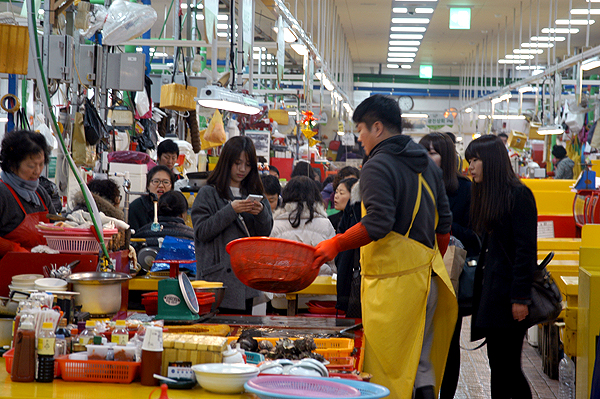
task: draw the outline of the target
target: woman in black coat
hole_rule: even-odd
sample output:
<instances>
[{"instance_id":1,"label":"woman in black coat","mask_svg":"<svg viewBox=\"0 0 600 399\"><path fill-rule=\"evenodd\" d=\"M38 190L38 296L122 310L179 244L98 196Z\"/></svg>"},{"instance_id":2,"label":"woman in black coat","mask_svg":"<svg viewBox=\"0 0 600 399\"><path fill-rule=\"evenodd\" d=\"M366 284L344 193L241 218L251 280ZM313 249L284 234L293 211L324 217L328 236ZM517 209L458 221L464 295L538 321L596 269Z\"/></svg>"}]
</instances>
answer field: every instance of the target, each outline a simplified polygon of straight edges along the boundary
<instances>
[{"instance_id":1,"label":"woman in black coat","mask_svg":"<svg viewBox=\"0 0 600 399\"><path fill-rule=\"evenodd\" d=\"M488 355L491 372L491 396L495 399L514 398L531 399L531 390L522 370L521 359L522 346L527 329L528 306L531 302L531 290L533 274L537 266L537 212L535 199L530 189L523 185L513 171L504 145L497 136L487 135L472 141L466 149L465 156L469 163L469 171L473 178L471 212L471 218L475 230L483 235L483 245L475 277L473 312L471 334L472 341L486 337Z\"/></svg>"}]
</instances>

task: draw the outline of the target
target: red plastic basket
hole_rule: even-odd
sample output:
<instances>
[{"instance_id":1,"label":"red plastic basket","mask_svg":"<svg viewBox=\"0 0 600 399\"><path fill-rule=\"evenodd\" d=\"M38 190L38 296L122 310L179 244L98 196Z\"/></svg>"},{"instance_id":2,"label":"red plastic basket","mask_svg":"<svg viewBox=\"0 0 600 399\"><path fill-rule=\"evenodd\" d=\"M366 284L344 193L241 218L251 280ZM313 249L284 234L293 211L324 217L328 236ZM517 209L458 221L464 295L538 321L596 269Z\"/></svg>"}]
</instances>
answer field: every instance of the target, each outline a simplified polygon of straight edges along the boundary
<instances>
[{"instance_id":1,"label":"red plastic basket","mask_svg":"<svg viewBox=\"0 0 600 399\"><path fill-rule=\"evenodd\" d=\"M108 361L102 360L77 360L69 359L68 356L59 356L55 361L60 365L61 377L64 381L99 382L120 383L131 383L136 377L140 368L141 363L137 362Z\"/></svg>"},{"instance_id":2,"label":"red plastic basket","mask_svg":"<svg viewBox=\"0 0 600 399\"><path fill-rule=\"evenodd\" d=\"M38 229L46 239L48 247L57 250L62 253L84 253L97 254L101 248L99 243L90 229L77 229L73 228L55 229L44 228L40 230L39 226ZM118 233L118 229L103 229L103 235L106 243L114 235Z\"/></svg>"},{"instance_id":3,"label":"red plastic basket","mask_svg":"<svg viewBox=\"0 0 600 399\"><path fill-rule=\"evenodd\" d=\"M330 357L326 359L330 362L326 366L327 369L332 370L345 370L350 371L354 369L355 361L355 357Z\"/></svg>"},{"instance_id":4,"label":"red plastic basket","mask_svg":"<svg viewBox=\"0 0 600 399\"><path fill-rule=\"evenodd\" d=\"M314 257L314 247L305 244L290 240L266 237L248 237L235 240L229 243L225 249L230 255L232 268L236 276L241 282L250 287L262 291L278 293L286 293L299 291L307 287L314 281L318 274L319 268L313 269L312 264Z\"/></svg>"},{"instance_id":5,"label":"red plastic basket","mask_svg":"<svg viewBox=\"0 0 600 399\"><path fill-rule=\"evenodd\" d=\"M199 307L199 315L202 315L210 313L212 305L215 301L215 294L211 292L196 292L196 296L198 301ZM150 292L142 294L142 304L144 305L147 315L156 315L158 311L158 292Z\"/></svg>"}]
</instances>

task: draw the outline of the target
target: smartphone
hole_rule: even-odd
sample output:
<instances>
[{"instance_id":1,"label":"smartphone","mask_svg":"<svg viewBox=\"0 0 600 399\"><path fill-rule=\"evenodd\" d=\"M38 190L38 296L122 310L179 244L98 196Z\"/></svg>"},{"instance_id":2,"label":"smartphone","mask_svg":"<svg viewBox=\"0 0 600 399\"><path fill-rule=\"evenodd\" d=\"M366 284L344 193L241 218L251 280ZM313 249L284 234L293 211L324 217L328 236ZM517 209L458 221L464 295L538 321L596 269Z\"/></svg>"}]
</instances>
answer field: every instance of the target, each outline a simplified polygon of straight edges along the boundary
<instances>
[{"instance_id":1,"label":"smartphone","mask_svg":"<svg viewBox=\"0 0 600 399\"><path fill-rule=\"evenodd\" d=\"M255 202L260 202L263 198L263 196L261 195L257 195L251 194L245 199L247 200L251 200Z\"/></svg>"}]
</instances>

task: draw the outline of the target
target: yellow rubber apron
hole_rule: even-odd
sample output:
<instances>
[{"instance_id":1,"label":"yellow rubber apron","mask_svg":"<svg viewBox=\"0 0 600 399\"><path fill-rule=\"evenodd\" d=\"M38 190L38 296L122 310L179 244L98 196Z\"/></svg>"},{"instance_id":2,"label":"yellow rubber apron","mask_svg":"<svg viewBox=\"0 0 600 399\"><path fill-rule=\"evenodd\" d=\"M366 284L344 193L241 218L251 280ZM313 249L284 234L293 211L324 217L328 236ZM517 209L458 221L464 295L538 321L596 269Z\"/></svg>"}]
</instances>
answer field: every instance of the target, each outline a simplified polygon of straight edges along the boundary
<instances>
[{"instance_id":1,"label":"yellow rubber apron","mask_svg":"<svg viewBox=\"0 0 600 399\"><path fill-rule=\"evenodd\" d=\"M432 270L437 274L439 295L434 318L434 336L431 354L435 372L436 383L435 390L437 396L442 379L446 360L457 317L458 307L454 291L437 245L432 249L408 237L421 203L422 187L426 189L435 203L433 192L420 174L417 198L408 232L404 235L392 231L382 239L372 242L361 249L362 284L361 289L362 310L365 341L364 370L373 375L372 382L385 386L391 391L390 398L411 399L423 341L427 298L429 293ZM362 211L363 216L367 213L363 205ZM436 210L436 226L438 219Z\"/></svg>"}]
</instances>

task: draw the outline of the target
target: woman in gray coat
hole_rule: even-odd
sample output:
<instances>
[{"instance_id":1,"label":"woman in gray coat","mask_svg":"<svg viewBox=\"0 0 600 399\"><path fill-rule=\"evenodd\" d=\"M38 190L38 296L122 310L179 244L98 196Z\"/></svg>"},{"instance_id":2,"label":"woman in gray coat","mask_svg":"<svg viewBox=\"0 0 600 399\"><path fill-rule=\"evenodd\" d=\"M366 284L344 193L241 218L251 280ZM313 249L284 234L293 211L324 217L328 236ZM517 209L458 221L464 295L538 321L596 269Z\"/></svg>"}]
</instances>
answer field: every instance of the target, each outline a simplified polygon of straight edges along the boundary
<instances>
[{"instance_id":1,"label":"woman in gray coat","mask_svg":"<svg viewBox=\"0 0 600 399\"><path fill-rule=\"evenodd\" d=\"M273 223L269 202L263 197L261 201L246 199L249 194L262 195L263 189L257 166L255 149L251 139L242 135L232 138L225 143L215 169L210 175L205 186L200 189L192 207L192 219L194 230L197 267L197 279L221 282L226 286L225 295L220 308L220 313L251 313L253 298L258 296L260 292L244 285L234 274L231 267L229 255L226 251L226 245L231 241L239 238L251 236L269 236Z\"/></svg>"}]
</instances>

